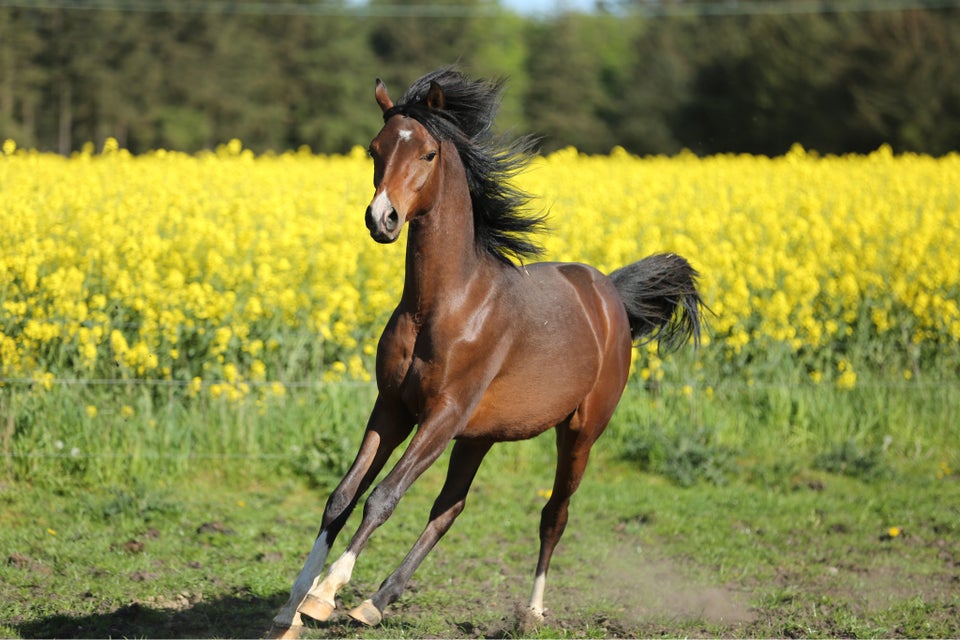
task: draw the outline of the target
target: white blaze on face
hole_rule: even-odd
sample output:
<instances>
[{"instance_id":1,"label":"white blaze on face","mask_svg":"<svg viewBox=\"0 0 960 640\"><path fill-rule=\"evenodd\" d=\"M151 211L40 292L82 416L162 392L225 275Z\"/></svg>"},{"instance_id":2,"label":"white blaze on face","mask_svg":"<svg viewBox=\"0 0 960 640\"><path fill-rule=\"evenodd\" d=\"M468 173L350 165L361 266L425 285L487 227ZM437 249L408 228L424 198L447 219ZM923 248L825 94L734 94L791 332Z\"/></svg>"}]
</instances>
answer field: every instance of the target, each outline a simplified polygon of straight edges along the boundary
<instances>
[{"instance_id":1,"label":"white blaze on face","mask_svg":"<svg viewBox=\"0 0 960 640\"><path fill-rule=\"evenodd\" d=\"M412 137L413 132L409 129L400 129L398 133L399 136L402 141L410 141Z\"/></svg>"},{"instance_id":2,"label":"white blaze on face","mask_svg":"<svg viewBox=\"0 0 960 640\"><path fill-rule=\"evenodd\" d=\"M385 215L390 212L393 206L385 190L384 190L376 195L370 206L373 218L379 222L383 220Z\"/></svg>"}]
</instances>

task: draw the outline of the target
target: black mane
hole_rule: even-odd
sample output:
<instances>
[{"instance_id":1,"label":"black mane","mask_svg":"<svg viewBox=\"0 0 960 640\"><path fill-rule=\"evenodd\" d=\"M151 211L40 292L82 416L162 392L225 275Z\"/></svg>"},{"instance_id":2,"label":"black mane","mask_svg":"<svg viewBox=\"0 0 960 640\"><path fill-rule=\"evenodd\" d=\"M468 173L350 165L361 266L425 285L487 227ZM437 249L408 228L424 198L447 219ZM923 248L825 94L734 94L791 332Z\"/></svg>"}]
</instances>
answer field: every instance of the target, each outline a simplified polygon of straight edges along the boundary
<instances>
[{"instance_id":1,"label":"black mane","mask_svg":"<svg viewBox=\"0 0 960 640\"><path fill-rule=\"evenodd\" d=\"M544 216L522 212L531 197L507 182L525 167L533 156L536 140L527 136L512 141L492 136L490 131L499 103L504 81L470 80L452 67L445 67L424 76L411 85L393 108L384 113L384 121L397 114L416 118L437 140L450 141L455 144L465 169L473 208L476 243L479 248L508 263L542 254L542 248L528 237L543 227ZM432 81L443 89L444 109L436 110L427 107L427 97Z\"/></svg>"}]
</instances>

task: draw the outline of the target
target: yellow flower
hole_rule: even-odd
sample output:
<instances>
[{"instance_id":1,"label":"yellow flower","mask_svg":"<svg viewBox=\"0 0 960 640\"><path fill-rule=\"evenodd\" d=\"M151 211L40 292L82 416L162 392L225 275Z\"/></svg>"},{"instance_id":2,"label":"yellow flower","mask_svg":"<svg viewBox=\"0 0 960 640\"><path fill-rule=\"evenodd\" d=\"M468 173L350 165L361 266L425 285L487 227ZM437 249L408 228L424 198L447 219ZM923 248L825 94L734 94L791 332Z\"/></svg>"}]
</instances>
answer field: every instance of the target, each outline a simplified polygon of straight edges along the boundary
<instances>
[{"instance_id":1,"label":"yellow flower","mask_svg":"<svg viewBox=\"0 0 960 640\"><path fill-rule=\"evenodd\" d=\"M98 408L94 405L86 405L86 415L91 419L95 418L98 414Z\"/></svg>"},{"instance_id":2,"label":"yellow flower","mask_svg":"<svg viewBox=\"0 0 960 640\"><path fill-rule=\"evenodd\" d=\"M836 384L839 389L848 390L855 388L857 379L856 373L853 370L851 362L848 359L844 358L838 362L837 368L839 373Z\"/></svg>"},{"instance_id":3,"label":"yellow flower","mask_svg":"<svg viewBox=\"0 0 960 640\"><path fill-rule=\"evenodd\" d=\"M99 155L92 143L68 160L56 154L24 152L11 140L3 141L0 168L0 283L7 283L0 304L0 369L4 377L33 378L53 362L74 363L71 371L49 371L55 378L233 379L210 393L243 398L242 379L268 383L260 370L286 372L286 355L313 343L318 350L305 355L322 364L315 375L327 380L367 380L379 333L401 293L404 251L374 246L355 216L369 201L370 164L361 148L342 156L323 156L301 151L256 157L235 139L208 153L191 155L162 151L133 156L110 138ZM902 335L920 348L960 340L960 253L960 226L954 185L960 183L960 154L934 158L881 151L864 156L822 157L795 146L784 157L717 156L635 157L619 148L607 156L586 156L571 148L535 160L532 170L516 177L516 186L533 194L550 210L552 232L542 237L549 259L587 262L607 271L657 251L683 253L701 274L702 294L715 312L709 346L733 364L770 347L784 347L796 354L813 354L816 363L847 354L822 353L862 329L868 341ZM633 375L655 383L667 374L654 345L638 349ZM811 381L834 380L840 389L856 389L859 377L850 362L833 377L829 369L810 374ZM202 388L190 381L186 392L196 395ZM35 389L50 388L41 378Z\"/></svg>"},{"instance_id":4,"label":"yellow flower","mask_svg":"<svg viewBox=\"0 0 960 640\"><path fill-rule=\"evenodd\" d=\"M43 372L34 376L33 380L39 387L46 391L48 391L52 389L55 379L54 373L49 372Z\"/></svg>"}]
</instances>

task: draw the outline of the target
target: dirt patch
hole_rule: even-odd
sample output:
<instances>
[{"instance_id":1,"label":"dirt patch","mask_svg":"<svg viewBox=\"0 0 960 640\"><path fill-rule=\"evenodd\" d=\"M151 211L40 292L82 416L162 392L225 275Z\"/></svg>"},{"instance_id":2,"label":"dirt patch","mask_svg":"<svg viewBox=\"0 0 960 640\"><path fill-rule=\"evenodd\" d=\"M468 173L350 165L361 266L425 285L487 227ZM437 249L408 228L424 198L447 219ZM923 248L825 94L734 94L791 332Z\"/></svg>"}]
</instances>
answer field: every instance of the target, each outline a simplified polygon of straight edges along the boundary
<instances>
[{"instance_id":1,"label":"dirt patch","mask_svg":"<svg viewBox=\"0 0 960 640\"><path fill-rule=\"evenodd\" d=\"M596 596L616 603L621 624L628 628L654 620L691 619L714 625L734 626L752 621L755 615L746 602L743 593L725 585L709 585L700 583L676 560L642 552L634 547L622 546L615 549L606 562L596 568L590 591Z\"/></svg>"},{"instance_id":2,"label":"dirt patch","mask_svg":"<svg viewBox=\"0 0 960 640\"><path fill-rule=\"evenodd\" d=\"M205 523L199 526L196 531L198 535L207 534L233 535L234 531L228 528L221 522L217 521Z\"/></svg>"},{"instance_id":3,"label":"dirt patch","mask_svg":"<svg viewBox=\"0 0 960 640\"><path fill-rule=\"evenodd\" d=\"M153 609L171 611L184 611L196 606L203 601L203 597L202 593L195 593L184 591L172 597L168 597L161 595L135 600L131 604L131 606L143 606Z\"/></svg>"},{"instance_id":4,"label":"dirt patch","mask_svg":"<svg viewBox=\"0 0 960 640\"><path fill-rule=\"evenodd\" d=\"M683 560L662 557L655 551L640 551L632 537L627 536L599 561L593 558L583 564L571 563L569 557L555 563L547 582L544 627L575 637L591 636L600 633L607 637L646 637L675 633L679 624L686 632L712 636L721 628L732 632L753 622L757 616L747 603L749 593L727 585L706 584L696 579L694 570L683 566ZM422 587L426 600L442 599L445 616L451 625L445 635L451 637L531 637L541 624L529 615L526 602L533 578L515 563L492 557L485 560L489 567L497 567L496 575L486 582L475 578L463 582L451 581L440 595L434 582L419 583L414 579L400 600L388 609L387 616L394 622L415 622L419 617L433 613L416 596ZM351 585L342 595L345 602L356 602L369 595ZM349 627L335 624L324 629L324 634L338 637L350 634Z\"/></svg>"},{"instance_id":5,"label":"dirt patch","mask_svg":"<svg viewBox=\"0 0 960 640\"><path fill-rule=\"evenodd\" d=\"M26 555L18 553L13 553L8 557L7 562L11 567L29 572L44 577L52 575L52 571L50 567Z\"/></svg>"}]
</instances>

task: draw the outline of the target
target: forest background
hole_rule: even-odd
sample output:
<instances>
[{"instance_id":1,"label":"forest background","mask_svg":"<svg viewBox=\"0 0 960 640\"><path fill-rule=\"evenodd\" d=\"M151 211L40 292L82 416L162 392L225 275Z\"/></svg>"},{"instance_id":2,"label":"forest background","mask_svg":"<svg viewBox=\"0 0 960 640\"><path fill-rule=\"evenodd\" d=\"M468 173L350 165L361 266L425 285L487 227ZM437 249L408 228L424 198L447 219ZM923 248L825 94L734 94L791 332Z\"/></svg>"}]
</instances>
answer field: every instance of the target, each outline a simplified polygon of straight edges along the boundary
<instances>
[{"instance_id":1,"label":"forest background","mask_svg":"<svg viewBox=\"0 0 960 640\"><path fill-rule=\"evenodd\" d=\"M941 0L826 1L766 0L675 2L671 0L599 2L589 14L565 10L523 16L495 0L449 0L432 4L280 1L94 0L15 2L0 0L0 139L15 139L19 146L68 154L90 141L99 147L110 136L135 154L160 147L195 152L237 138L256 153L309 147L317 153L343 152L371 138L378 124L368 111L374 77L382 77L396 94L428 70L457 61L472 75L506 77L509 84L499 122L501 129L542 135L544 152L572 145L586 153L608 153L615 145L637 154L674 154L685 148L702 155L727 152L780 155L795 143L822 153L868 152L888 143L895 152L913 151L939 155L960 148L960 3Z\"/></svg>"}]
</instances>

